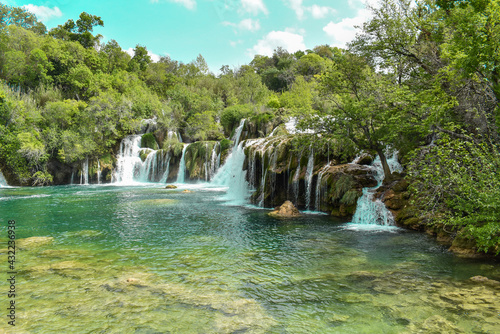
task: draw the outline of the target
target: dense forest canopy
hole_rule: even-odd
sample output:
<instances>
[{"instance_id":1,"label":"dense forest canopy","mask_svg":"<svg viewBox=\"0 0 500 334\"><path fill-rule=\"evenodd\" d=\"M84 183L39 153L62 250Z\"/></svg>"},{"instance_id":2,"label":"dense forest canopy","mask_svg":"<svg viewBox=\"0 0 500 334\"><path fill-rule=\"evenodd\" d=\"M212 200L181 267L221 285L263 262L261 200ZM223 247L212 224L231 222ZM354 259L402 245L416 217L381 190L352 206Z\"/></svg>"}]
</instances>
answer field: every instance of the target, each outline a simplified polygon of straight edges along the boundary
<instances>
[{"instance_id":1,"label":"dense forest canopy","mask_svg":"<svg viewBox=\"0 0 500 334\"><path fill-rule=\"evenodd\" d=\"M248 64L235 69L223 65L218 76L211 73L202 55L187 64L163 56L157 63L152 61L145 46L138 44L131 58L114 39L101 44L101 35L93 35L93 27L105 25L100 17L83 12L76 21L71 20L49 31L34 15L20 8L0 4L0 169L17 184L43 185L52 184L51 164L76 164L89 157L101 157L114 154L121 139L128 134L140 131L144 119L155 119L160 130L178 130L187 141L227 139L243 117L260 122L297 117L303 128L312 129L316 133L305 136L306 145L322 146L328 140L356 150L368 150L379 155L384 164L387 149L399 151L412 187L415 210L425 221L474 240L481 250L499 252L500 226L499 126L500 122L500 2L493 0L382 0L377 8L371 8L373 15L345 50L321 44L312 49L293 53L278 47L271 57L258 55ZM386 180L391 181L391 172L385 163Z\"/></svg>"}]
</instances>

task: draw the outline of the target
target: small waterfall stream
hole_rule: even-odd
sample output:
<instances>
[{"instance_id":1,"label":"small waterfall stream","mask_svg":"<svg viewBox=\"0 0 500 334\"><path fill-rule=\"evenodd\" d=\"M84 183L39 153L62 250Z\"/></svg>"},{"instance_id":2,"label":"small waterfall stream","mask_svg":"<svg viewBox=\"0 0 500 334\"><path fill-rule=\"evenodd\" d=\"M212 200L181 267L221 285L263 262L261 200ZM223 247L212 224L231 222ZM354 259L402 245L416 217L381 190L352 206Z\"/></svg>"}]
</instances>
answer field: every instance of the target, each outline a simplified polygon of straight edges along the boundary
<instances>
[{"instance_id":1,"label":"small waterfall stream","mask_svg":"<svg viewBox=\"0 0 500 334\"><path fill-rule=\"evenodd\" d=\"M312 184L313 173L314 165L314 152L312 148L311 147L311 152L309 157L307 166L306 171L306 210L310 209L311 202Z\"/></svg>"},{"instance_id":2,"label":"small waterfall stream","mask_svg":"<svg viewBox=\"0 0 500 334\"><path fill-rule=\"evenodd\" d=\"M0 170L0 187L9 187L7 182L4 176Z\"/></svg>"},{"instance_id":3,"label":"small waterfall stream","mask_svg":"<svg viewBox=\"0 0 500 334\"><path fill-rule=\"evenodd\" d=\"M134 177L138 170L142 165L141 159L139 155L141 150L140 145L141 139L141 135L132 135L124 138L121 143L120 147L120 151L117 158L117 167L113 175L113 182L117 183L128 184L134 183Z\"/></svg>"},{"instance_id":4,"label":"small waterfall stream","mask_svg":"<svg viewBox=\"0 0 500 334\"><path fill-rule=\"evenodd\" d=\"M236 130L233 138L234 144L232 151L227 158L224 164L222 165L214 176L211 184L215 185L229 187L224 198L224 199L228 200L230 204L239 205L246 204L250 194L248 182L246 180L247 171L243 169L245 158L246 158L244 150L244 142L239 143L242 131L246 120L242 119L239 126Z\"/></svg>"},{"instance_id":5,"label":"small waterfall stream","mask_svg":"<svg viewBox=\"0 0 500 334\"><path fill-rule=\"evenodd\" d=\"M384 179L384 174L379 156L373 161L372 166L375 178L378 183L375 187L368 188L364 188L362 196L358 199L356 211L352 219L352 223L366 225L394 225L394 218L392 214L381 200L377 199L373 199L376 190L382 183ZM390 158L388 157L387 161L392 172L396 171L399 172L403 170L397 159L397 155L395 152Z\"/></svg>"},{"instance_id":6,"label":"small waterfall stream","mask_svg":"<svg viewBox=\"0 0 500 334\"><path fill-rule=\"evenodd\" d=\"M187 148L190 145L184 145L182 152L181 161L180 159L178 174L176 183L184 183L185 181L185 172L186 168L185 159L185 152Z\"/></svg>"},{"instance_id":7,"label":"small waterfall stream","mask_svg":"<svg viewBox=\"0 0 500 334\"><path fill-rule=\"evenodd\" d=\"M89 163L88 156L85 161L82 162L81 172L80 179L80 184L83 185L88 185L89 183Z\"/></svg>"},{"instance_id":8,"label":"small waterfall stream","mask_svg":"<svg viewBox=\"0 0 500 334\"><path fill-rule=\"evenodd\" d=\"M98 184L101 184L101 169L99 159L97 159L97 180Z\"/></svg>"}]
</instances>

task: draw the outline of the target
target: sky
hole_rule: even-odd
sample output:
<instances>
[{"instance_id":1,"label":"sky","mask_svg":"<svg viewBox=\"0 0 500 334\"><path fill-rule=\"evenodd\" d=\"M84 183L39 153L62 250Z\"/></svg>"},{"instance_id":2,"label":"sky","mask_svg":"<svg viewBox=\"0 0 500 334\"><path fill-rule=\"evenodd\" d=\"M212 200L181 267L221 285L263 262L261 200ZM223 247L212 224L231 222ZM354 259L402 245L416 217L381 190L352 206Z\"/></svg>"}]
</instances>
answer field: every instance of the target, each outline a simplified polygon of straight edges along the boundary
<instances>
[{"instance_id":1,"label":"sky","mask_svg":"<svg viewBox=\"0 0 500 334\"><path fill-rule=\"evenodd\" d=\"M50 29L71 19L76 21L80 13L84 12L101 17L105 27L97 27L94 32L103 35L102 41L116 40L123 49L129 52L138 44L146 47L155 61L161 56L168 56L175 60L188 63L194 60L200 54L204 57L212 72L217 73L223 64L233 68L237 68L250 62L256 54L271 56L276 47L282 47L291 52L309 49L325 44L341 47L354 38L356 31L355 26L359 26L370 17L370 12L365 7L365 2L374 4L377 0L137 0L133 1L123 0L44 0L12 1L2 1L3 4L23 7L32 12Z\"/></svg>"}]
</instances>

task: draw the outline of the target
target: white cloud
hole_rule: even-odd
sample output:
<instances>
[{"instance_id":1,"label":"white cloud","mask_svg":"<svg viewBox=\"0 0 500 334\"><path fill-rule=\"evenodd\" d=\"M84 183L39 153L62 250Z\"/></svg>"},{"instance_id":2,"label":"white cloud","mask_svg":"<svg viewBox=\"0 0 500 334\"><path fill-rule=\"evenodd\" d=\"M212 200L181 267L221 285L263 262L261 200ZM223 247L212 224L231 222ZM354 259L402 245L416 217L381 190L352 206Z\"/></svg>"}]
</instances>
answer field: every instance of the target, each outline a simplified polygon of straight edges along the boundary
<instances>
[{"instance_id":1,"label":"white cloud","mask_svg":"<svg viewBox=\"0 0 500 334\"><path fill-rule=\"evenodd\" d=\"M171 2L177 3L182 5L188 9L191 10L195 9L197 4L195 0L168 0ZM160 2L160 0L151 0L152 3L156 3Z\"/></svg>"},{"instance_id":2,"label":"white cloud","mask_svg":"<svg viewBox=\"0 0 500 334\"><path fill-rule=\"evenodd\" d=\"M260 12L262 12L267 15L268 14L268 10L264 3L263 4L263 0L241 0L242 11L256 15Z\"/></svg>"},{"instance_id":3,"label":"white cloud","mask_svg":"<svg viewBox=\"0 0 500 334\"><path fill-rule=\"evenodd\" d=\"M304 8L302 5L303 0L289 0L290 6L295 12L297 16L298 19L301 20L304 18Z\"/></svg>"},{"instance_id":4,"label":"white cloud","mask_svg":"<svg viewBox=\"0 0 500 334\"><path fill-rule=\"evenodd\" d=\"M309 9L314 19L321 19L326 17L328 14L333 13L336 11L332 8L324 6L312 5Z\"/></svg>"},{"instance_id":5,"label":"white cloud","mask_svg":"<svg viewBox=\"0 0 500 334\"><path fill-rule=\"evenodd\" d=\"M320 19L325 18L328 14L336 12L333 8L325 6L314 5L307 7L303 5L303 0L287 0L289 5L292 10L294 10L299 20L304 20L306 12L310 13L314 19Z\"/></svg>"},{"instance_id":6,"label":"white cloud","mask_svg":"<svg viewBox=\"0 0 500 334\"><path fill-rule=\"evenodd\" d=\"M259 20L245 19L237 23L233 23L225 21L225 22L221 23L226 26L231 26L240 30L254 32L260 30L261 26Z\"/></svg>"},{"instance_id":7,"label":"white cloud","mask_svg":"<svg viewBox=\"0 0 500 334\"><path fill-rule=\"evenodd\" d=\"M237 40L239 41L230 41L230 45L233 47L237 47L236 46L243 43L243 41L241 40Z\"/></svg>"},{"instance_id":8,"label":"white cloud","mask_svg":"<svg viewBox=\"0 0 500 334\"><path fill-rule=\"evenodd\" d=\"M353 8L357 10L356 16L351 18L345 18L336 24L332 21L327 24L322 30L332 39L332 45L343 48L345 47L347 43L352 41L358 31L357 27L361 27L367 20L371 18L371 11L365 8L367 4L375 7L379 0L349 0L349 5Z\"/></svg>"},{"instance_id":9,"label":"white cloud","mask_svg":"<svg viewBox=\"0 0 500 334\"><path fill-rule=\"evenodd\" d=\"M247 50L248 55L252 57L257 54L261 55L272 56L274 50L278 47L282 47L288 51L292 53L297 51L306 49L304 42L304 37L301 35L293 33L289 31L271 31L262 39L258 41L256 45L252 48Z\"/></svg>"},{"instance_id":10,"label":"white cloud","mask_svg":"<svg viewBox=\"0 0 500 334\"><path fill-rule=\"evenodd\" d=\"M159 55L155 54L148 50L148 54L151 58L152 62L157 62L159 61L161 57ZM127 50L123 50L127 53L132 57L134 57L134 48L128 48Z\"/></svg>"},{"instance_id":11,"label":"white cloud","mask_svg":"<svg viewBox=\"0 0 500 334\"><path fill-rule=\"evenodd\" d=\"M55 17L60 17L63 15L61 11L58 7L51 8L44 6L38 6L31 4L29 4L21 7L34 14L35 14L40 21L46 22Z\"/></svg>"}]
</instances>

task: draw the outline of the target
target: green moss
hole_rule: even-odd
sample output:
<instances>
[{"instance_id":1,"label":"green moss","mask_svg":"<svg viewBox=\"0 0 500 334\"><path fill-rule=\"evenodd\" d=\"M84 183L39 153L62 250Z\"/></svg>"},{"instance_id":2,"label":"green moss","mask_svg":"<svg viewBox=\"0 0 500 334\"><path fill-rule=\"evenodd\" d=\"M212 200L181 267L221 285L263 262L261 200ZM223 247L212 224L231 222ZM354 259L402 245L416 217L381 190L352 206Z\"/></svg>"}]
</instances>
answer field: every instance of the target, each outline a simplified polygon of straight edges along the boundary
<instances>
[{"instance_id":1,"label":"green moss","mask_svg":"<svg viewBox=\"0 0 500 334\"><path fill-rule=\"evenodd\" d=\"M146 150L141 150L140 155L140 157L143 163L145 161L147 157L147 156L153 151L148 149Z\"/></svg>"},{"instance_id":2,"label":"green moss","mask_svg":"<svg viewBox=\"0 0 500 334\"><path fill-rule=\"evenodd\" d=\"M350 189L344 194L340 202L343 204L347 205L345 206L350 206L356 204L357 200L361 195L358 191L354 189Z\"/></svg>"},{"instance_id":3,"label":"green moss","mask_svg":"<svg viewBox=\"0 0 500 334\"><path fill-rule=\"evenodd\" d=\"M156 139L152 133L145 133L141 138L141 147L144 148L149 148L155 150L157 150L159 147L156 141Z\"/></svg>"},{"instance_id":4,"label":"green moss","mask_svg":"<svg viewBox=\"0 0 500 334\"><path fill-rule=\"evenodd\" d=\"M221 152L223 152L229 149L233 144L232 140L224 139L220 141Z\"/></svg>"},{"instance_id":5,"label":"green moss","mask_svg":"<svg viewBox=\"0 0 500 334\"><path fill-rule=\"evenodd\" d=\"M335 183L335 188L334 192L332 196L334 200L343 199L344 194L345 194L350 190L352 189L355 184L353 179L352 176L348 175L342 175ZM348 196L352 198L352 194Z\"/></svg>"}]
</instances>

